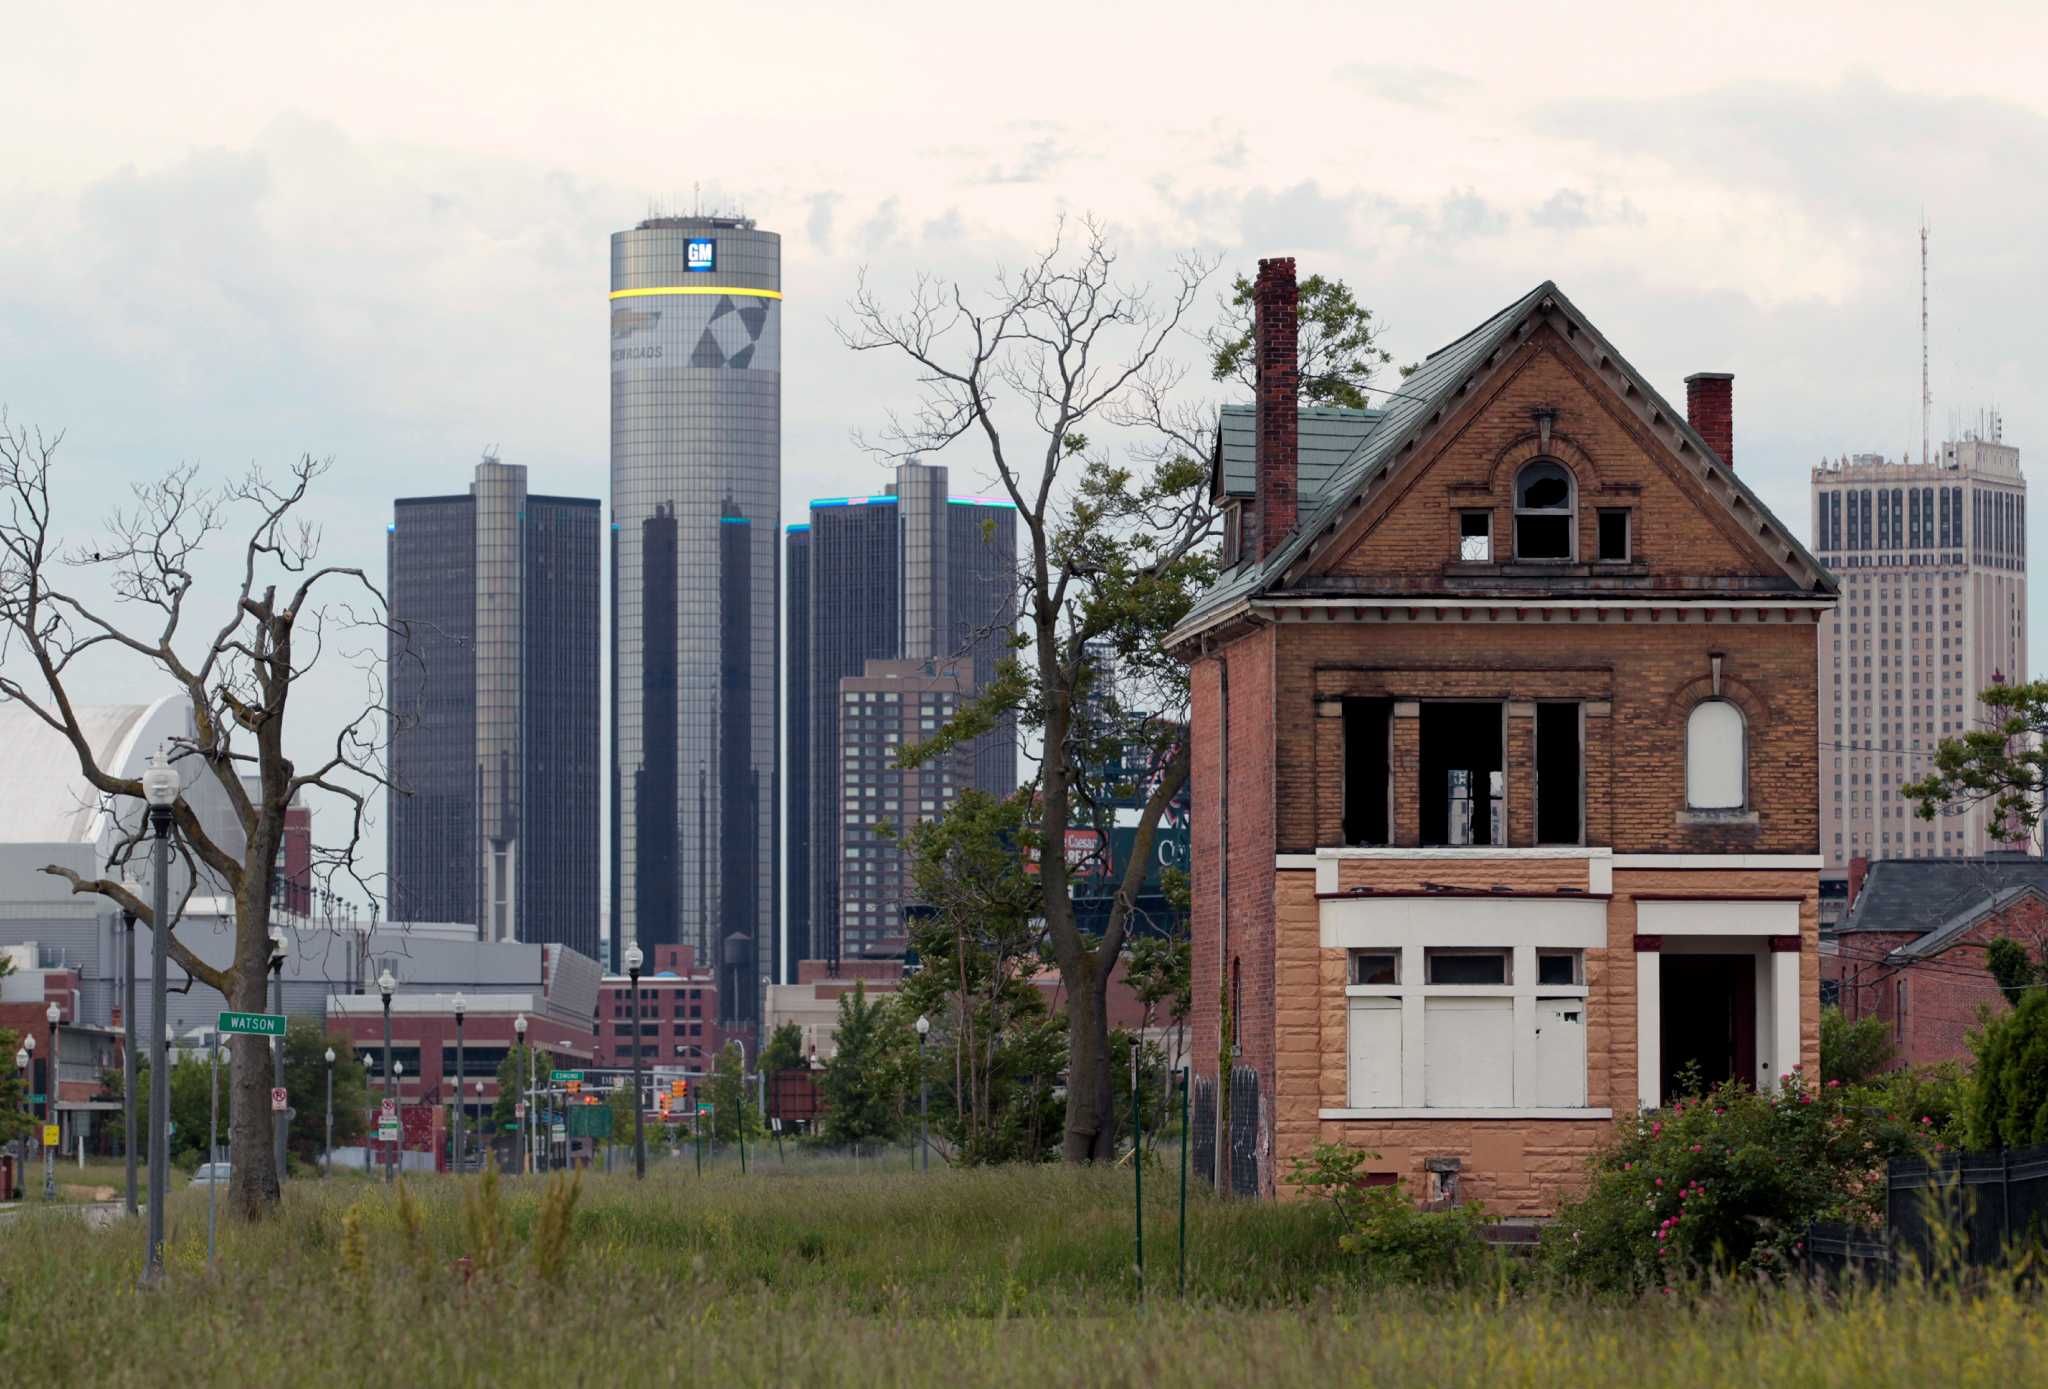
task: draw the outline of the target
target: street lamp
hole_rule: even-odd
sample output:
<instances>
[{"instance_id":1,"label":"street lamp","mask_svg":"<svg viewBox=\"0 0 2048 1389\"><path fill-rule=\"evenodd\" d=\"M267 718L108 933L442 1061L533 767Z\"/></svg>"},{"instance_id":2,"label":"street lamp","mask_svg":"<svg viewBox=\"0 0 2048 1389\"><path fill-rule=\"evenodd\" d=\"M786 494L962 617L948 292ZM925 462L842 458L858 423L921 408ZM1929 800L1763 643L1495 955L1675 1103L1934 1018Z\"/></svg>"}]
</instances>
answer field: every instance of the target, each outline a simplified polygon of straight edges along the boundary
<instances>
[{"instance_id":1,"label":"street lamp","mask_svg":"<svg viewBox=\"0 0 2048 1389\"><path fill-rule=\"evenodd\" d=\"M136 1043L135 1020L137 986L135 978L135 913L128 909L127 902L139 902L144 888L134 878L123 878L120 886L125 898L122 911L124 927L123 1069L124 1125L124 1157L126 1184L126 1213L131 1217L138 1214L138 1175L136 1135Z\"/></svg>"},{"instance_id":2,"label":"street lamp","mask_svg":"<svg viewBox=\"0 0 2048 1389\"><path fill-rule=\"evenodd\" d=\"M639 981L645 956L635 941L628 945L624 958L631 985L633 1056L633 1099L636 1178L644 1179L645 1171L644 1122L641 1087L642 1066L640 1032L640 996Z\"/></svg>"},{"instance_id":3,"label":"street lamp","mask_svg":"<svg viewBox=\"0 0 2048 1389\"><path fill-rule=\"evenodd\" d=\"M15 1055L15 1063L20 1073L20 1080L22 1087L22 1103L25 1110L30 1109L29 1095L31 1094L28 1068L31 1060L30 1048L33 1042L33 1038L28 1038L22 1047L18 1049ZM10 1192L0 1191L0 1197L10 1196Z\"/></svg>"},{"instance_id":4,"label":"street lamp","mask_svg":"<svg viewBox=\"0 0 2048 1389\"><path fill-rule=\"evenodd\" d=\"M382 999L383 1021L383 1066L386 1100L396 1115L395 1075L392 1056L392 1024L391 1017L392 995L397 982L387 966L379 975L377 984ZM388 1185L394 1178L392 1151L386 1151L386 1180Z\"/></svg>"},{"instance_id":5,"label":"street lamp","mask_svg":"<svg viewBox=\"0 0 2048 1389\"><path fill-rule=\"evenodd\" d=\"M50 1040L49 1053L45 1063L44 1104L44 1124L46 1128L56 1122L55 1105L57 1094L60 1048L58 1043L57 1028L62 1015L60 1005L52 1000L46 1011ZM54 1165L55 1149L48 1141L46 1132L44 1136L44 1200L53 1202L55 1195Z\"/></svg>"},{"instance_id":6,"label":"street lamp","mask_svg":"<svg viewBox=\"0 0 2048 1389\"><path fill-rule=\"evenodd\" d=\"M281 1017L284 1013L282 973L286 954L286 936L281 926L273 925L269 930L270 968L272 975L273 1012ZM286 1112L279 1110L273 1114L273 1157L277 1181L282 1185L286 1174L286 1145L289 1118ZM273 1088L285 1089L284 1054L284 1037L280 1034L271 1040Z\"/></svg>"},{"instance_id":7,"label":"street lamp","mask_svg":"<svg viewBox=\"0 0 2048 1389\"><path fill-rule=\"evenodd\" d=\"M914 1025L918 1037L920 1088L921 1166L923 1171L928 1172L929 1168L928 1090L928 1075L925 1062L925 1054L927 1039L931 1026L928 1016L920 1014Z\"/></svg>"},{"instance_id":8,"label":"street lamp","mask_svg":"<svg viewBox=\"0 0 2048 1389\"><path fill-rule=\"evenodd\" d=\"M168 938L170 933L169 844L173 826L173 808L179 796L179 777L160 748L144 771L141 780L152 838L153 894L151 917L152 937L152 1050L150 1111L148 1232L142 1281L147 1287L161 1280L165 1208L168 1192L168 1127L169 1121L168 1044L166 1039Z\"/></svg>"},{"instance_id":9,"label":"street lamp","mask_svg":"<svg viewBox=\"0 0 2048 1389\"><path fill-rule=\"evenodd\" d=\"M333 1067L336 1060L336 1054L330 1045L324 1052L324 1058L326 1065L326 1083L324 1162L323 1171L331 1176L333 1115Z\"/></svg>"},{"instance_id":10,"label":"street lamp","mask_svg":"<svg viewBox=\"0 0 2048 1389\"><path fill-rule=\"evenodd\" d=\"M453 998L453 1013L455 1025L457 1051L456 1108L452 1158L452 1166L458 1177L463 1169L464 1112L467 1105L462 1084L465 1071L463 1030L466 1001L462 993L458 991Z\"/></svg>"},{"instance_id":11,"label":"street lamp","mask_svg":"<svg viewBox=\"0 0 2048 1389\"><path fill-rule=\"evenodd\" d=\"M524 1057L527 1074L525 1086L522 1091L523 1120L521 1124L522 1148L521 1176L530 1169L533 1150L532 1133L533 1122L531 1084L531 1057L524 1047L528 1025L525 1014L516 1015L514 1026L516 1038L515 1067L515 1082L518 1078L519 1057Z\"/></svg>"}]
</instances>

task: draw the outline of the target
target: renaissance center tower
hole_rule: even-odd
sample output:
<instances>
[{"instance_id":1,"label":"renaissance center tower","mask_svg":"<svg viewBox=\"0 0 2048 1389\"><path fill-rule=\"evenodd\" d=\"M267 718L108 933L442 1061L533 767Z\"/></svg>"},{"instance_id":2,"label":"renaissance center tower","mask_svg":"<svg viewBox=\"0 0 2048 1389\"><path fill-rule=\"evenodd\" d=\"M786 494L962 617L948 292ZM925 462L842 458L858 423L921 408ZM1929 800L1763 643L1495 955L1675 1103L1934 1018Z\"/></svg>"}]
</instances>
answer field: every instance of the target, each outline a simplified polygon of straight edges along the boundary
<instances>
[{"instance_id":1,"label":"renaissance center tower","mask_svg":"<svg viewBox=\"0 0 2048 1389\"><path fill-rule=\"evenodd\" d=\"M740 216L655 217L611 237L612 764L611 931L614 969L624 942L689 945L718 966L720 1021L729 1026L757 1023L761 980L771 965L776 901L778 556L780 477L780 238Z\"/></svg>"}]
</instances>

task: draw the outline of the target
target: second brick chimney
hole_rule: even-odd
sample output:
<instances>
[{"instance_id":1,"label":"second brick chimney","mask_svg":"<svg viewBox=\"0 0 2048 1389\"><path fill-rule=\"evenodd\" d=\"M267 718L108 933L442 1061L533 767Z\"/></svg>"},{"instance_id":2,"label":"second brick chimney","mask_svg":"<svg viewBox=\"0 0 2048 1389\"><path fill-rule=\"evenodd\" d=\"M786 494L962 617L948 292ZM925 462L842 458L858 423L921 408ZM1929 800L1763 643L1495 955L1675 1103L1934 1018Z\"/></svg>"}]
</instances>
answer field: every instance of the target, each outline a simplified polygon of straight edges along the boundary
<instances>
[{"instance_id":1,"label":"second brick chimney","mask_svg":"<svg viewBox=\"0 0 2048 1389\"><path fill-rule=\"evenodd\" d=\"M1684 378L1687 389L1687 418L1690 425L1729 468L1733 468L1732 373L1700 372Z\"/></svg>"},{"instance_id":2,"label":"second brick chimney","mask_svg":"<svg viewBox=\"0 0 2048 1389\"><path fill-rule=\"evenodd\" d=\"M1294 258L1261 259L1254 289L1254 345L1256 373L1255 449L1256 465L1256 555L1263 559L1282 543L1295 526L1298 513L1298 294Z\"/></svg>"}]
</instances>

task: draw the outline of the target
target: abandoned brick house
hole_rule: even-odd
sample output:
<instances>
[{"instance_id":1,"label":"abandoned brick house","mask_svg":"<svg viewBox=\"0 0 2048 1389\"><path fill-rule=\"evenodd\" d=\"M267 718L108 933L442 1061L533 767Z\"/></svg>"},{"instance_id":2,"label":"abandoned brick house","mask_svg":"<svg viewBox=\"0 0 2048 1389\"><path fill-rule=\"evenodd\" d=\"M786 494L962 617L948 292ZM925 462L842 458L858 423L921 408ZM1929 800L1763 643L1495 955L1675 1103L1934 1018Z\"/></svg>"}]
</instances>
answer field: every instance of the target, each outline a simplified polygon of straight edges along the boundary
<instances>
[{"instance_id":1,"label":"abandoned brick house","mask_svg":"<svg viewBox=\"0 0 2048 1389\"><path fill-rule=\"evenodd\" d=\"M1821 1001L1837 1003L1850 1020L1878 1017L1888 1025L1897 1066L1970 1061L1969 1034L1978 1027L1984 1010L2001 1013L2009 1006L1986 966L1986 948L2001 937L2020 943L2035 959L2048 958L2048 861L2023 851L2004 850L1977 857L1852 860L1849 876L1850 905L1839 925L1822 935Z\"/></svg>"},{"instance_id":2,"label":"abandoned brick house","mask_svg":"<svg viewBox=\"0 0 2048 1389\"><path fill-rule=\"evenodd\" d=\"M1225 514L1224 573L1168 641L1192 671L1195 1065L1213 1087L1227 1020L1235 1056L1229 1103L1237 1185L1273 1194L1318 1140L1372 1149L1374 1180L1403 1180L1419 1197L1482 1200L1502 1216L1550 1213L1620 1116L1665 1102L1684 1073L1769 1086L1792 1066L1818 1064L1816 632L1835 583L1733 472L1730 377L1688 377L1688 417L1680 417L1552 284L1543 284L1429 358L1372 412L1299 409L1294 262L1262 261L1255 291L1257 386L1252 406L1226 412L1211 483Z\"/></svg>"}]
</instances>

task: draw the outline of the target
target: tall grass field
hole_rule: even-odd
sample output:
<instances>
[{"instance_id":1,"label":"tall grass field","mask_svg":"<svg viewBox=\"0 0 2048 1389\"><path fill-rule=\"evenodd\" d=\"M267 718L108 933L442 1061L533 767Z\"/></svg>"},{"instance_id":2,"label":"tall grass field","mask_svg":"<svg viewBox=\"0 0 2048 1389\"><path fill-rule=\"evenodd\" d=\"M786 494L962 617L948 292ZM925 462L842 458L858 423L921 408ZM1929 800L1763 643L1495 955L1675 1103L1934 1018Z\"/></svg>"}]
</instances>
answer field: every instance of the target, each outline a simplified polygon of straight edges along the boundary
<instances>
[{"instance_id":1,"label":"tall grass field","mask_svg":"<svg viewBox=\"0 0 2048 1389\"><path fill-rule=\"evenodd\" d=\"M27 1386L332 1385L1001 1385L1755 1385L2026 1385L2048 1375L2048 1322L2034 1296L2005 1289L1965 1293L1927 1286L1825 1297L1802 1290L1724 1289L1705 1296L1610 1303L1555 1298L1505 1263L1497 1287L1456 1293L1361 1287L1325 1210L1306 1203L1190 1202L1186 1295L1179 1293L1175 1190L1168 1176L1147 1183L1145 1291L1135 1277L1130 1173L1015 1169L917 1174L797 1163L697 1176L686 1166L579 1180L418 1178L392 1188L354 1176L294 1181L278 1217L253 1226L222 1219L217 1267L207 1271L205 1197L184 1191L173 1197L165 1286L136 1291L144 1232L130 1221L95 1230L74 1211L23 1208L0 1222L0 1381Z\"/></svg>"}]
</instances>

